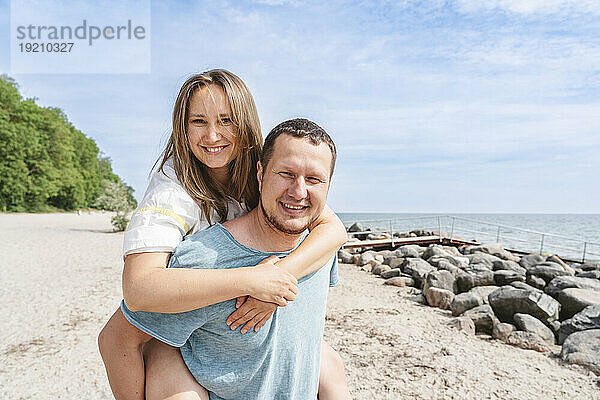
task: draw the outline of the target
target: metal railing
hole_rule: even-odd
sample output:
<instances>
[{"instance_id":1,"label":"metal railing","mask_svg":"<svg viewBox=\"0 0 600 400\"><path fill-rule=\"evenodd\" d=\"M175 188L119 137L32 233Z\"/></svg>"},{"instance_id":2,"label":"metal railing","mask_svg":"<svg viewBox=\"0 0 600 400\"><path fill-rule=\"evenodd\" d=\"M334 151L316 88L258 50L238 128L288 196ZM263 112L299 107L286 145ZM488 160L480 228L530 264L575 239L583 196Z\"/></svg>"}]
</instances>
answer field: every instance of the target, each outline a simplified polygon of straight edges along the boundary
<instances>
[{"instance_id":1,"label":"metal railing","mask_svg":"<svg viewBox=\"0 0 600 400\"><path fill-rule=\"evenodd\" d=\"M526 229L513 226L492 223L469 218L446 215L425 216L385 219L360 220L354 221L363 224L373 224L369 231L355 232L349 232L349 235L370 234L384 233L390 235L394 247L394 233L399 231L408 232L412 230L436 231L441 243L442 237L451 241L455 239L463 239L460 234L472 235L474 240L481 242L491 241L482 237L491 237L493 241L513 250L544 253L544 251L559 254L564 258L579 260L583 263L591 256L600 258L600 243L593 242L557 234ZM598 249L596 253L593 249Z\"/></svg>"}]
</instances>

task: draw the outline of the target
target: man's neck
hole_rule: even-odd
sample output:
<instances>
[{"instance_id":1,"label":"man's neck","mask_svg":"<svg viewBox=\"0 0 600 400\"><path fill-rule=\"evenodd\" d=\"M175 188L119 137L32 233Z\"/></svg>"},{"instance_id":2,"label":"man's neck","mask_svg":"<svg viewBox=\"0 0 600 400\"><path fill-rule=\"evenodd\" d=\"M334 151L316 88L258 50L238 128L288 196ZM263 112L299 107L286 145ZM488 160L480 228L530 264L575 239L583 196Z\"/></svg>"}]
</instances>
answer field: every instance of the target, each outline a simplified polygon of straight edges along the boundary
<instances>
[{"instance_id":1,"label":"man's neck","mask_svg":"<svg viewBox=\"0 0 600 400\"><path fill-rule=\"evenodd\" d=\"M295 235L287 234L278 230L268 222L258 207L257 207L245 215L224 223L223 226L230 231L230 232L238 242L248 247L265 252L283 252L292 250L297 246L302 235L301 234Z\"/></svg>"}]
</instances>

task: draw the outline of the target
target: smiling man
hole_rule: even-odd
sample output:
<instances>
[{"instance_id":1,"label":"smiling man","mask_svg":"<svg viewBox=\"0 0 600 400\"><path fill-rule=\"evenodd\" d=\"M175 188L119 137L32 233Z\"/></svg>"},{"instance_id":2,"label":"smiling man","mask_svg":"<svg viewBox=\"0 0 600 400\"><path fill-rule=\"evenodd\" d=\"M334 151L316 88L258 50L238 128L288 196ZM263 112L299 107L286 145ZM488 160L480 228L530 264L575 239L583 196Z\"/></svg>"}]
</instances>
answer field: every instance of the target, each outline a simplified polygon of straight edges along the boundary
<instances>
[{"instance_id":1,"label":"smiling man","mask_svg":"<svg viewBox=\"0 0 600 400\"><path fill-rule=\"evenodd\" d=\"M328 287L337 283L337 261L333 259L321 269L299 280L297 298L285 307L279 308L258 332L251 331L243 335L238 331L230 329L224 322L235 309L235 299L183 313L169 314L131 311L122 303L123 314L137 328L172 346L181 347L181 354L189 370L200 385L209 390L211 399L315 399L317 395L321 347ZM321 213L324 207L336 158L335 145L327 133L316 124L305 119L295 119L281 123L271 131L266 139L258 170L260 193L259 206L243 216L189 236L175 249L169 263L169 268L192 268L200 264L207 268L232 268L253 265L270 256L283 257L302 242L306 231Z\"/></svg>"}]
</instances>

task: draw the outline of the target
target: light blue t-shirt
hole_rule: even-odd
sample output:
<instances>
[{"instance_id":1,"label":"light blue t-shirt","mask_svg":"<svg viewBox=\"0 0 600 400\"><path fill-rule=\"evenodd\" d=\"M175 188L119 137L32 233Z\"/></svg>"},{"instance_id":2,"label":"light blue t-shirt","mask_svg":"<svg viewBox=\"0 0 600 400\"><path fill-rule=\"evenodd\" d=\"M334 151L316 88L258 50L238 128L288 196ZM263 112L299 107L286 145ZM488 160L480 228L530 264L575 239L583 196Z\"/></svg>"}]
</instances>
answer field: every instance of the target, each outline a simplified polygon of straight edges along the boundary
<instances>
[{"instance_id":1,"label":"light blue t-shirt","mask_svg":"<svg viewBox=\"0 0 600 400\"><path fill-rule=\"evenodd\" d=\"M226 319L235 309L235 299L230 300L183 313L132 312L122 303L121 308L126 319L139 329L172 346L181 347L181 354L188 368L199 383L209 391L211 399L315 399L317 395L321 348L324 325L328 287L337 284L337 260L334 256L322 269L299 279L299 292L295 300L284 307L278 307L273 315L258 332L250 331L242 335L239 328L233 331L226 325ZM218 223L211 227L185 238L174 251L169 262L168 268L191 268L224 269L251 266L272 255L284 256L290 253L265 253L245 246L236 241L227 229Z\"/></svg>"}]
</instances>

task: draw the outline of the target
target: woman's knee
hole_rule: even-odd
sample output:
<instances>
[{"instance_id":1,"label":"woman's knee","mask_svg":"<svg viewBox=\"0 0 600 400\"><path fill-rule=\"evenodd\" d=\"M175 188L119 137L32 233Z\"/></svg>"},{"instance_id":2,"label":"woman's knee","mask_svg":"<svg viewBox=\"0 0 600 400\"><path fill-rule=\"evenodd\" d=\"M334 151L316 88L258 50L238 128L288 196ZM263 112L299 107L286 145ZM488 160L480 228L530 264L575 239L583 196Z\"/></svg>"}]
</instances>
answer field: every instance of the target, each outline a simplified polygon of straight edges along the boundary
<instances>
[{"instance_id":1,"label":"woman's knee","mask_svg":"<svg viewBox=\"0 0 600 400\"><path fill-rule=\"evenodd\" d=\"M100 353L102 357L118 349L137 349L141 350L141 346L150 340L150 336L139 330L128 322L123 315L120 309L117 309L99 333L97 340Z\"/></svg>"}]
</instances>

